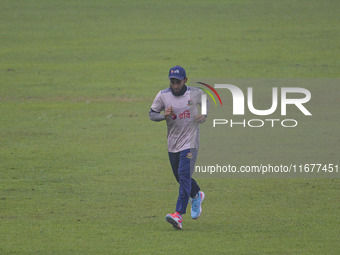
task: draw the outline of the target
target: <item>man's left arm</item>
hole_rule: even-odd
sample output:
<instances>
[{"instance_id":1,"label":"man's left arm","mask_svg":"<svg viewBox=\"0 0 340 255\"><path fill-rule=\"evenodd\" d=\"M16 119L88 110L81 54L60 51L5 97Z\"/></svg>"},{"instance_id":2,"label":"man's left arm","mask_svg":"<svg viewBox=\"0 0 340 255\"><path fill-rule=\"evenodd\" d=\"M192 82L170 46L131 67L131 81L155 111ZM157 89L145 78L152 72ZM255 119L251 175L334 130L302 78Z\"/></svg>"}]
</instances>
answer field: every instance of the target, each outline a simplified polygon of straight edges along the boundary
<instances>
[{"instance_id":1,"label":"man's left arm","mask_svg":"<svg viewBox=\"0 0 340 255\"><path fill-rule=\"evenodd\" d=\"M210 100L206 99L207 114L206 115L198 114L195 116L196 123L197 122L200 124L204 123L206 121L208 112L209 112L210 104L209 106L209 101ZM199 103L197 103L201 106L199 107L202 107L202 103L201 101L203 92L201 91L203 90L199 90L200 94L199 92Z\"/></svg>"},{"instance_id":2,"label":"man's left arm","mask_svg":"<svg viewBox=\"0 0 340 255\"><path fill-rule=\"evenodd\" d=\"M197 122L200 124L204 123L206 121L207 115L203 115L199 114L195 116L196 123Z\"/></svg>"}]
</instances>

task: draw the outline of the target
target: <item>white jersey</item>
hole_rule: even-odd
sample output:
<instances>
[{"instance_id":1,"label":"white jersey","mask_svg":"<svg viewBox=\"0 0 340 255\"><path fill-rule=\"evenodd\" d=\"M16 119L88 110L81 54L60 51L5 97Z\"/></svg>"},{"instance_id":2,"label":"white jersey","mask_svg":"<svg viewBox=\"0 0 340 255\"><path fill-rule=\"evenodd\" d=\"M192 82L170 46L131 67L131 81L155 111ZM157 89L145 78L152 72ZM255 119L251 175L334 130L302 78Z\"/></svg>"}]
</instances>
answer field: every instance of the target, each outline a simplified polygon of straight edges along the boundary
<instances>
[{"instance_id":1,"label":"white jersey","mask_svg":"<svg viewBox=\"0 0 340 255\"><path fill-rule=\"evenodd\" d=\"M167 129L168 151L174 153L188 149L194 148L198 149L199 145L199 124L195 120L195 116L200 113L198 107L201 103L202 90L187 86L186 92L180 96L174 96L170 88L160 91L155 98L151 107L152 110L156 112L160 112L170 107L172 107L173 114L171 118L170 117L166 119Z\"/></svg>"}]
</instances>

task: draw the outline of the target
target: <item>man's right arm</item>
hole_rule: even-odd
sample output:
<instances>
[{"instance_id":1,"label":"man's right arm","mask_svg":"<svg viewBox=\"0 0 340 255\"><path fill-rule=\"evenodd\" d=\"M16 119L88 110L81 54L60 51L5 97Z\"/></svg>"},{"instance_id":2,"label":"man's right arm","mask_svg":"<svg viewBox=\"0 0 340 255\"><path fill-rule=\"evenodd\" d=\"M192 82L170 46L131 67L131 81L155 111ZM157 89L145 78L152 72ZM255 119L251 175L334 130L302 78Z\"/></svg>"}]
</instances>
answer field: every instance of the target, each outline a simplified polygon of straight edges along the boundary
<instances>
[{"instance_id":1,"label":"man's right arm","mask_svg":"<svg viewBox=\"0 0 340 255\"><path fill-rule=\"evenodd\" d=\"M164 120L165 120L165 118L164 114L162 114L159 112L154 111L152 108L151 108L149 112L149 116L150 120L158 122Z\"/></svg>"},{"instance_id":2,"label":"man's right arm","mask_svg":"<svg viewBox=\"0 0 340 255\"><path fill-rule=\"evenodd\" d=\"M158 122L164 120L165 120L165 115L160 113L164 110L164 104L163 99L161 95L161 91L160 91L155 98L151 106L151 108L149 112L149 116L150 120Z\"/></svg>"},{"instance_id":3,"label":"man's right arm","mask_svg":"<svg viewBox=\"0 0 340 255\"><path fill-rule=\"evenodd\" d=\"M154 121L160 121L165 120L173 115L172 106L168 107L170 108L165 109L164 114L162 114L159 112L158 112L155 111L151 108L149 112L149 118Z\"/></svg>"}]
</instances>

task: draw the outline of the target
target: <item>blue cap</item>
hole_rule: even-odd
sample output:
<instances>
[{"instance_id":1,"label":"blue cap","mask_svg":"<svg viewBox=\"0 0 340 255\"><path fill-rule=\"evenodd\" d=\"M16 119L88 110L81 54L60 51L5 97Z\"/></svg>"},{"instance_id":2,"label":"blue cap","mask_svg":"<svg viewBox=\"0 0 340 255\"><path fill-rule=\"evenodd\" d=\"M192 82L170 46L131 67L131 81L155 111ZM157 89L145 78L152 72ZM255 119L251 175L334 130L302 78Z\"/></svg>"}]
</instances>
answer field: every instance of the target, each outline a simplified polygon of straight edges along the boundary
<instances>
[{"instance_id":1,"label":"blue cap","mask_svg":"<svg viewBox=\"0 0 340 255\"><path fill-rule=\"evenodd\" d=\"M186 78L186 73L183 67L176 65L178 66L172 67L169 71L169 78L175 78L180 80L184 80L182 79Z\"/></svg>"}]
</instances>

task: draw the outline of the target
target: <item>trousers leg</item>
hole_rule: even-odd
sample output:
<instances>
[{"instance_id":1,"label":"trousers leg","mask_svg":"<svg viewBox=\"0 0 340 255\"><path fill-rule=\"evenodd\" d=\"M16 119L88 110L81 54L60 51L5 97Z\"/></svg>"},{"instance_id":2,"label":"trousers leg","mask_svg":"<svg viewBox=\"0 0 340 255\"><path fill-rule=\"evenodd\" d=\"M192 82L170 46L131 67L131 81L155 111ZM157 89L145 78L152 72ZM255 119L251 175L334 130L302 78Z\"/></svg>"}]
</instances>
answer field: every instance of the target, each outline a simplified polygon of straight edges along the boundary
<instances>
[{"instance_id":1,"label":"trousers leg","mask_svg":"<svg viewBox=\"0 0 340 255\"><path fill-rule=\"evenodd\" d=\"M194 197L199 192L200 188L196 181L190 177L192 176L197 156L197 149L188 149L177 153L169 153L169 157L173 172L176 179L180 183L179 190L179 194L176 206L176 211L182 214L185 214L188 203L189 197Z\"/></svg>"}]
</instances>

